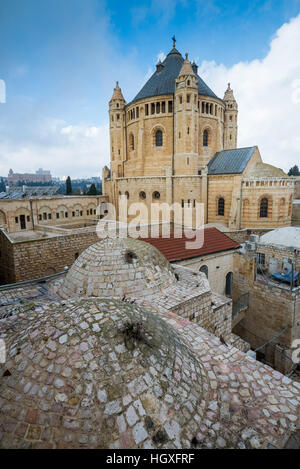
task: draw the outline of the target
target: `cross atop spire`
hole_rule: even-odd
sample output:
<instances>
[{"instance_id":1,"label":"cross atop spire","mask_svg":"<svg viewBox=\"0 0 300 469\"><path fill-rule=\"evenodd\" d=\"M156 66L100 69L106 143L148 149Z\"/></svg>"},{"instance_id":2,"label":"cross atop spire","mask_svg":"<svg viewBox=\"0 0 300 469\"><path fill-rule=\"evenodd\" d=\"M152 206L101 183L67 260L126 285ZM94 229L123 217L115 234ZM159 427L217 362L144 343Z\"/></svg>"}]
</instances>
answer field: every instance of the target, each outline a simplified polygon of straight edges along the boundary
<instances>
[{"instance_id":1,"label":"cross atop spire","mask_svg":"<svg viewBox=\"0 0 300 469\"><path fill-rule=\"evenodd\" d=\"M175 48L176 42L176 38L174 34L172 38L171 38L173 42L173 48Z\"/></svg>"}]
</instances>

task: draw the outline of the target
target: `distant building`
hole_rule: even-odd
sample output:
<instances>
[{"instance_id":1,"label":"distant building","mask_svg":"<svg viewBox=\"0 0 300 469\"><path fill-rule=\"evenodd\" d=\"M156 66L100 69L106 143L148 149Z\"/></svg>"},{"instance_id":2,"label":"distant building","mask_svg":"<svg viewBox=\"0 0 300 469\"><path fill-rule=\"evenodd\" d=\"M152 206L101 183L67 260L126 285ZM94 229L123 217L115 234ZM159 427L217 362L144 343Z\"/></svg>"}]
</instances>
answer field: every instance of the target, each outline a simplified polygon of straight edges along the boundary
<instances>
[{"instance_id":1,"label":"distant building","mask_svg":"<svg viewBox=\"0 0 300 469\"><path fill-rule=\"evenodd\" d=\"M42 174L46 175L46 174L50 175L51 174L49 170L43 170L43 168L39 168L36 172L36 174Z\"/></svg>"},{"instance_id":2,"label":"distant building","mask_svg":"<svg viewBox=\"0 0 300 469\"><path fill-rule=\"evenodd\" d=\"M9 170L8 179L8 185L11 186L17 185L20 183L28 184L29 183L51 183L52 179L50 171L40 168L35 174L27 173L14 173L12 169Z\"/></svg>"}]
</instances>

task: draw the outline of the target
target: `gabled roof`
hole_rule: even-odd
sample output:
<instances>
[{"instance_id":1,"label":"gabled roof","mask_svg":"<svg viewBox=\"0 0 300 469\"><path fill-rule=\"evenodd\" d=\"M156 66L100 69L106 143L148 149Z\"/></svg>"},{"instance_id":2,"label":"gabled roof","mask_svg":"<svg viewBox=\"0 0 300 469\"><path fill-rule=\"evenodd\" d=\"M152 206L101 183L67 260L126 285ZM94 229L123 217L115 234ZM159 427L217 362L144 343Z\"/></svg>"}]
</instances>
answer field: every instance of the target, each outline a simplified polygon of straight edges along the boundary
<instances>
[{"instance_id":1,"label":"gabled roof","mask_svg":"<svg viewBox=\"0 0 300 469\"><path fill-rule=\"evenodd\" d=\"M224 150L216 153L213 157L208 164L208 175L223 174L238 174L242 173L245 169L254 152L257 148L257 145L252 147L240 148L228 150Z\"/></svg>"},{"instance_id":2,"label":"gabled roof","mask_svg":"<svg viewBox=\"0 0 300 469\"><path fill-rule=\"evenodd\" d=\"M168 94L173 94L175 90L175 81L179 74L184 60L179 51L174 47L167 56L159 68L161 70L154 73L135 97L132 102L149 97L151 97ZM200 95L208 96L220 99L215 94L196 73L198 81L198 90Z\"/></svg>"},{"instance_id":3,"label":"gabled roof","mask_svg":"<svg viewBox=\"0 0 300 469\"><path fill-rule=\"evenodd\" d=\"M171 238L143 238L141 239L155 246L169 261L175 261L193 258L209 254L236 249L241 245L234 241L216 228L213 227L204 229L204 239L203 246L195 249L186 249L186 242L193 243L193 239L184 236L181 238L174 238L174 234L169 237Z\"/></svg>"}]
</instances>

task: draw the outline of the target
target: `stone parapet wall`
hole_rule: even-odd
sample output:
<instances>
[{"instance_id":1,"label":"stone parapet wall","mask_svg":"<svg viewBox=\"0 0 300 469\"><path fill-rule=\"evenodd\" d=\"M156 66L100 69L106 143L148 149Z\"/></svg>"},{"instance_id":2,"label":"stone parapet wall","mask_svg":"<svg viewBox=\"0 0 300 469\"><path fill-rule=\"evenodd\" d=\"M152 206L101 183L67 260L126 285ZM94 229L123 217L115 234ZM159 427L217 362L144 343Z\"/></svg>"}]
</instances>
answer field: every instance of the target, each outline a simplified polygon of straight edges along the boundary
<instances>
[{"instance_id":1,"label":"stone parapet wall","mask_svg":"<svg viewBox=\"0 0 300 469\"><path fill-rule=\"evenodd\" d=\"M290 348L293 340L300 337L300 289L292 291L265 282L266 278L258 276L255 281L255 259L237 253L234 260L235 263L233 281L233 300L235 304L243 294L249 293L249 306L244 318L232 331L251 344L254 349L263 345L272 338L276 336L285 328L288 328L273 342L283 344L285 347Z\"/></svg>"},{"instance_id":2,"label":"stone parapet wall","mask_svg":"<svg viewBox=\"0 0 300 469\"><path fill-rule=\"evenodd\" d=\"M226 236L230 237L230 238L239 243L243 243L249 240L251 234L261 236L272 230L271 228L243 228L245 229L230 231L226 231Z\"/></svg>"},{"instance_id":3,"label":"stone parapet wall","mask_svg":"<svg viewBox=\"0 0 300 469\"><path fill-rule=\"evenodd\" d=\"M268 269L270 259L276 259L278 262L278 269L283 271L283 265L284 261L291 260L294 264L295 269L298 270L300 269L300 251L293 248L281 247L277 245L265 245L258 242L256 250L257 253L261 253L265 255L265 265Z\"/></svg>"},{"instance_id":4,"label":"stone parapet wall","mask_svg":"<svg viewBox=\"0 0 300 469\"><path fill-rule=\"evenodd\" d=\"M63 271L65 266L71 267L75 260L75 256L80 255L85 249L100 240L94 231L89 233L73 234L23 242L11 243L1 235L0 240L2 244L5 257L5 263L1 263L1 279L2 283L10 283L28 280Z\"/></svg>"},{"instance_id":5,"label":"stone parapet wall","mask_svg":"<svg viewBox=\"0 0 300 469\"><path fill-rule=\"evenodd\" d=\"M8 232L13 232L30 230L34 229L36 225L41 225L46 228L50 226L56 226L83 222L86 220L92 220L98 216L97 209L100 204L108 202L108 196L65 196L57 196L40 198L36 198L31 200L25 199L6 199L0 200L0 223L4 224ZM21 221L21 216L25 216L24 221L25 225L22 228Z\"/></svg>"}]
</instances>

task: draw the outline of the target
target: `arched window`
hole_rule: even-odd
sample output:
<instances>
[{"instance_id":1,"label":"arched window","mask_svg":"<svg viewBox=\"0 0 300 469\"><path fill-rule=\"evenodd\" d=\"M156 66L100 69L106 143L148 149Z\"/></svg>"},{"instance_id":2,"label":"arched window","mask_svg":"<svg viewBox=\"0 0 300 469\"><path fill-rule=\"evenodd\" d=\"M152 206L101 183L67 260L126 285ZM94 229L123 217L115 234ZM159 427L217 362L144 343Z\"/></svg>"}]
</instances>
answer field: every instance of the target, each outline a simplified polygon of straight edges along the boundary
<instances>
[{"instance_id":1,"label":"arched window","mask_svg":"<svg viewBox=\"0 0 300 469\"><path fill-rule=\"evenodd\" d=\"M225 207L225 203L224 198L219 198L218 201L218 215L220 216L224 216Z\"/></svg>"},{"instance_id":2,"label":"arched window","mask_svg":"<svg viewBox=\"0 0 300 469\"><path fill-rule=\"evenodd\" d=\"M139 194L139 197L142 199L146 199L146 193L143 191L142 190Z\"/></svg>"},{"instance_id":3,"label":"arched window","mask_svg":"<svg viewBox=\"0 0 300 469\"><path fill-rule=\"evenodd\" d=\"M232 294L232 279L233 275L232 272L228 272L230 273L227 273L226 278L225 293L227 296L231 296Z\"/></svg>"},{"instance_id":4,"label":"arched window","mask_svg":"<svg viewBox=\"0 0 300 469\"><path fill-rule=\"evenodd\" d=\"M205 265L204 265L200 267L199 271L205 274L208 279L208 267Z\"/></svg>"},{"instance_id":5,"label":"arched window","mask_svg":"<svg viewBox=\"0 0 300 469\"><path fill-rule=\"evenodd\" d=\"M204 147L208 146L208 140L209 134L207 129L206 128L203 132L203 146L206 146Z\"/></svg>"},{"instance_id":6,"label":"arched window","mask_svg":"<svg viewBox=\"0 0 300 469\"><path fill-rule=\"evenodd\" d=\"M160 193L158 191L154 191L152 195L153 197L153 199L160 199Z\"/></svg>"},{"instance_id":7,"label":"arched window","mask_svg":"<svg viewBox=\"0 0 300 469\"><path fill-rule=\"evenodd\" d=\"M163 134L161 130L157 130L155 134L155 143L156 147L161 147L163 144Z\"/></svg>"},{"instance_id":8,"label":"arched window","mask_svg":"<svg viewBox=\"0 0 300 469\"><path fill-rule=\"evenodd\" d=\"M133 151L134 149L134 135L131 133L129 136L129 147L130 151Z\"/></svg>"},{"instance_id":9,"label":"arched window","mask_svg":"<svg viewBox=\"0 0 300 469\"><path fill-rule=\"evenodd\" d=\"M267 218L268 216L268 199L266 198L262 198L260 204L260 218Z\"/></svg>"}]
</instances>

